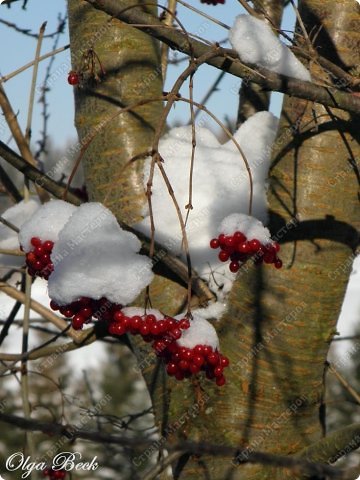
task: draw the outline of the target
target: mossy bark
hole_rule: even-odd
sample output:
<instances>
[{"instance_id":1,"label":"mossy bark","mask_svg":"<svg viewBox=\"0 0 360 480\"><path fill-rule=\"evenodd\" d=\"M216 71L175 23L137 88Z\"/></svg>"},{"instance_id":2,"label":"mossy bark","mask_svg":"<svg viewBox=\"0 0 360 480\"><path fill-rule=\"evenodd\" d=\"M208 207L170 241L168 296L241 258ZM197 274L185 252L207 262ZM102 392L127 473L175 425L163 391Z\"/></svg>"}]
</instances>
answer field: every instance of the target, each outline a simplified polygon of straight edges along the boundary
<instances>
[{"instance_id":1,"label":"mossy bark","mask_svg":"<svg viewBox=\"0 0 360 480\"><path fill-rule=\"evenodd\" d=\"M287 97L284 104L271 173L269 196L272 232L282 243L281 255L285 267L279 271L267 266L261 269L250 268L239 275L229 298L227 312L217 326L223 352L230 357L232 363L225 388L215 388L204 382L202 392L193 384L179 386L171 382L170 419L179 418L202 396L207 400L195 418L191 418L178 430L177 439L205 440L285 455L295 454L324 435L324 406L323 401L325 361L331 339L334 334L351 267L359 223L358 206L358 175L353 160L360 158L359 135L355 128L356 120L350 115L334 109L330 113L317 104ZM318 47L323 54L332 49L336 55L328 56L347 69L359 63L359 51L356 46L360 40L359 32L352 27L358 14L356 5L351 2L301 1L301 10L308 32L323 23L323 35L318 37ZM246 464L235 467L229 459L190 458L184 466L177 465L181 478L188 480L203 478L220 479L225 478L238 479L297 478L293 472ZM311 73L324 80L329 78L326 73L311 64Z\"/></svg>"},{"instance_id":2,"label":"mossy bark","mask_svg":"<svg viewBox=\"0 0 360 480\"><path fill-rule=\"evenodd\" d=\"M68 6L72 64L72 69L81 73L84 69L84 58L89 49L93 49L101 62L106 75L101 75L100 65L95 61L96 74L100 75L100 81L92 80L89 72L84 72L84 81L74 88L75 100L75 123L78 133L80 145L90 143L82 160L85 173L85 180L90 200L102 202L121 220L131 225L140 220L142 207L146 202L142 173L143 165L143 157L129 163L131 159L151 149L152 141L163 107L161 99L162 91L162 80L159 45L157 41L144 33L125 24L95 9L83 0L68 0ZM177 312L184 300L185 289L176 282L169 282L158 275L156 281L152 287L151 294L154 303L165 309L165 303L171 313ZM157 8L152 6L143 6L148 13L157 14ZM159 100L136 107L137 102L145 102L154 99ZM121 113L121 109L130 106L131 110ZM139 0L138 5L147 4ZM135 5L130 0L127 5ZM96 132L96 136L89 142Z\"/></svg>"}]
</instances>

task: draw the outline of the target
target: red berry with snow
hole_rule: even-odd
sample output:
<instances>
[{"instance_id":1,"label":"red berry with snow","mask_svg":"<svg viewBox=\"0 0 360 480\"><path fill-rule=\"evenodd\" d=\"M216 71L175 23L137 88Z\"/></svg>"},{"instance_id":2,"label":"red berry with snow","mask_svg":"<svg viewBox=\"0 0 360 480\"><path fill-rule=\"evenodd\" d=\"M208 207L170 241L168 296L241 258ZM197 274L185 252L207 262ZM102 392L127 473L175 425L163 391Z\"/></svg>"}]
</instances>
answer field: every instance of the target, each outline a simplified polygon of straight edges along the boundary
<instances>
[{"instance_id":1,"label":"red berry with snow","mask_svg":"<svg viewBox=\"0 0 360 480\"><path fill-rule=\"evenodd\" d=\"M270 236L268 242L265 244L256 238L247 239L246 235L237 229L232 235L221 233L217 238L213 238L210 242L210 247L213 249L221 248L218 257L221 262L227 262L230 258L229 270L233 273L237 273L242 265L243 264L252 257L256 266L263 264L261 263L272 264L278 269L282 267L282 261L276 256L280 249L280 245L276 242L271 241Z\"/></svg>"}]
</instances>

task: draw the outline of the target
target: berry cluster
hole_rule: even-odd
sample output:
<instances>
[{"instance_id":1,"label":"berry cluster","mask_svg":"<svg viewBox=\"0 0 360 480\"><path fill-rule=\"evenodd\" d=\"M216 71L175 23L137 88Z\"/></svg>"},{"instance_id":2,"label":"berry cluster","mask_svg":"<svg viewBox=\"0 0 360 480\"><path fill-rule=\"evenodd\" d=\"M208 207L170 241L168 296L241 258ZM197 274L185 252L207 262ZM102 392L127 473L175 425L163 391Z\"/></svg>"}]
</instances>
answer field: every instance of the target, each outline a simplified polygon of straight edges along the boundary
<instances>
[{"instance_id":1,"label":"berry cluster","mask_svg":"<svg viewBox=\"0 0 360 480\"><path fill-rule=\"evenodd\" d=\"M166 371L169 375L174 376L177 380L181 380L199 372L204 371L208 379L214 379L218 386L223 386L226 382L223 372L224 368L228 366L229 362L228 358L216 350L214 351L211 346L205 345L197 345L193 348L182 347L175 342L168 346L164 354L167 365Z\"/></svg>"},{"instance_id":2,"label":"berry cluster","mask_svg":"<svg viewBox=\"0 0 360 480\"><path fill-rule=\"evenodd\" d=\"M229 365L229 360L224 356L207 345L197 345L192 349L180 346L177 341L182 337L182 330L190 329L190 321L185 318L178 321L170 317L158 320L153 314L141 316L137 315L130 317L126 316L120 309L114 313L113 319L109 325L109 333L113 335L122 335L126 333L136 334L140 334L146 342L153 342L152 347L158 356L162 358L167 365L166 369L168 374L175 377L178 380L182 380L200 372L201 370L205 372L208 379L215 379L217 385L221 386L225 384L225 378L223 374L223 369Z\"/></svg>"},{"instance_id":3,"label":"berry cluster","mask_svg":"<svg viewBox=\"0 0 360 480\"><path fill-rule=\"evenodd\" d=\"M46 468L43 472L43 476L45 477L49 477L50 480L64 479L66 476L66 471L62 470L55 470L51 468Z\"/></svg>"},{"instance_id":4,"label":"berry cluster","mask_svg":"<svg viewBox=\"0 0 360 480\"><path fill-rule=\"evenodd\" d=\"M42 241L37 237L31 237L31 243L32 247L35 247L31 251L26 254L26 263L28 267L28 272L32 277L38 276L43 278L47 280L54 268L53 264L50 257L54 244L51 240Z\"/></svg>"},{"instance_id":5,"label":"berry cluster","mask_svg":"<svg viewBox=\"0 0 360 480\"><path fill-rule=\"evenodd\" d=\"M166 348L167 345L173 341L179 339L181 336L181 331L189 328L190 324L189 320L185 318L177 321L169 316L159 320L152 314L141 316L137 315L130 317L126 316L119 308L114 312L112 320L109 325L109 333L113 335L122 335L126 333L136 334L140 334L146 342L150 342L154 340L153 346L156 351L160 351Z\"/></svg>"},{"instance_id":6,"label":"berry cluster","mask_svg":"<svg viewBox=\"0 0 360 480\"><path fill-rule=\"evenodd\" d=\"M225 4L225 0L201 0L201 3L205 3L205 4L217 6L215 5L219 4Z\"/></svg>"},{"instance_id":7,"label":"berry cluster","mask_svg":"<svg viewBox=\"0 0 360 480\"><path fill-rule=\"evenodd\" d=\"M232 235L219 234L218 238L213 238L210 242L210 247L214 249L220 248L220 252L218 256L219 260L223 262L230 260L229 268L231 272L236 273L242 264L246 262L250 257L254 257L254 262L257 266L263 263L272 264L278 269L282 267L282 261L277 255L280 249L280 245L276 242L270 242L266 244L262 244L258 239L254 239L248 240L242 232L237 231Z\"/></svg>"},{"instance_id":8,"label":"berry cluster","mask_svg":"<svg viewBox=\"0 0 360 480\"><path fill-rule=\"evenodd\" d=\"M87 297L81 297L79 300L75 301L68 305L58 305L53 299L50 303L50 307L55 311L59 311L62 315L71 320L72 327L76 330L81 330L86 322L87 324L93 317L100 321L107 321L111 320L114 314L122 308L122 305L112 304L110 301L103 297L98 300L94 300Z\"/></svg>"}]
</instances>

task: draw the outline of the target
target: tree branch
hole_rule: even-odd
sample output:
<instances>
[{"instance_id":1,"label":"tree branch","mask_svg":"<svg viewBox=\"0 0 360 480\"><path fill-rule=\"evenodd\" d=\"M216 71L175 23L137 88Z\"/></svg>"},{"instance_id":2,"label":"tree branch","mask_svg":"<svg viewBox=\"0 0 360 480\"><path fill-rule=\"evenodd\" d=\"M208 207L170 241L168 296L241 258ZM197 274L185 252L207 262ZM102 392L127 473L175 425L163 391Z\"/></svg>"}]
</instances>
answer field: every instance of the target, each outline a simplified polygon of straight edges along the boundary
<instances>
[{"instance_id":1,"label":"tree branch","mask_svg":"<svg viewBox=\"0 0 360 480\"><path fill-rule=\"evenodd\" d=\"M205 443L198 443L185 441L178 444L173 444L169 442L164 442L163 447L170 452L177 452L190 453L194 455L208 455L237 457L241 456L241 463L257 463L277 467L289 468L296 471L316 477L325 475L332 478L342 479L346 478L345 472L340 469L317 463L309 462L305 460L297 458L270 454L263 452L253 452L249 453L246 449L239 449L235 447ZM39 420L27 419L10 414L0 413L0 422L11 424L24 430L39 431L51 435L64 436L73 441L78 438L84 439L105 444L114 444L134 449L143 448L145 449L150 447L155 448L157 440L142 438L128 438L96 431L83 430L74 425L65 425L57 423L44 422Z\"/></svg>"},{"instance_id":2,"label":"tree branch","mask_svg":"<svg viewBox=\"0 0 360 480\"><path fill-rule=\"evenodd\" d=\"M310 461L326 463L333 463L340 458L352 452L360 447L360 423L356 423L342 428L330 433L329 435L316 442L299 452L296 456L302 457Z\"/></svg>"},{"instance_id":3,"label":"tree branch","mask_svg":"<svg viewBox=\"0 0 360 480\"><path fill-rule=\"evenodd\" d=\"M235 51L218 47L219 56L209 59L206 63L236 76L261 85L266 89L279 92L325 105L360 114L360 98L356 96L331 87L325 87L275 73L257 66L241 63ZM138 8L128 7L124 0L85 0L95 8L104 12L143 31L167 44L174 49L197 58L211 51L213 47L197 40L191 39L175 28L171 29L165 26L156 18Z\"/></svg>"}]
</instances>

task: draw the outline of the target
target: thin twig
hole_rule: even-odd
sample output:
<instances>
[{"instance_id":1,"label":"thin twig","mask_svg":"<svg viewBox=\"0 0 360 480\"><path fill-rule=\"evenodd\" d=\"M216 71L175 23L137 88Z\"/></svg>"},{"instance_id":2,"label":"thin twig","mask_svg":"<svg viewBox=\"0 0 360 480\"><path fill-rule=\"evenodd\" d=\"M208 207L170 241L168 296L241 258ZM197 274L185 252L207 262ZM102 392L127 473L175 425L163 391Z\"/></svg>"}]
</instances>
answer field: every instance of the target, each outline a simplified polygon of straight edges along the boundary
<instances>
[{"instance_id":1,"label":"thin twig","mask_svg":"<svg viewBox=\"0 0 360 480\"><path fill-rule=\"evenodd\" d=\"M330 372L334 374L343 386L350 394L356 401L360 406L360 396L355 390L347 381L337 370L329 361L328 363L328 367Z\"/></svg>"},{"instance_id":2,"label":"thin twig","mask_svg":"<svg viewBox=\"0 0 360 480\"><path fill-rule=\"evenodd\" d=\"M29 62L23 66L8 74L1 77L0 78L0 84L4 83L19 74L26 70L34 65L35 61L34 60ZM38 61L40 62L48 58L64 51L70 48L70 44L68 44L55 50L49 52L39 57Z\"/></svg>"},{"instance_id":3,"label":"thin twig","mask_svg":"<svg viewBox=\"0 0 360 480\"><path fill-rule=\"evenodd\" d=\"M45 318L59 329L64 330L68 326L67 322L56 315L51 311L35 300L31 299L30 304L30 308L37 313ZM26 300L25 294L8 284L4 282L0 282L0 291L3 292L12 298L25 304ZM68 336L76 341L82 338L80 333L72 329L70 329L67 333Z\"/></svg>"},{"instance_id":4,"label":"thin twig","mask_svg":"<svg viewBox=\"0 0 360 480\"><path fill-rule=\"evenodd\" d=\"M169 466L174 462L179 459L179 457L183 455L183 452L177 452L175 451L170 454L166 457L162 456L160 460L158 460L157 464L147 473L145 473L142 479L143 480L154 480L159 477L157 476L161 473Z\"/></svg>"},{"instance_id":5,"label":"thin twig","mask_svg":"<svg viewBox=\"0 0 360 480\"><path fill-rule=\"evenodd\" d=\"M0 216L0 223L4 224L6 226L12 230L17 233L19 233L19 228L12 223L5 219L4 217Z\"/></svg>"},{"instance_id":6,"label":"thin twig","mask_svg":"<svg viewBox=\"0 0 360 480\"><path fill-rule=\"evenodd\" d=\"M29 331L30 306L31 298L31 293L32 279L28 273L24 273L25 281L25 292L24 311L23 322L22 345L22 355L26 354L28 349ZM22 357L21 366L21 378L20 382L21 388L22 405L25 418L30 419L31 417L31 410L29 398L29 382L27 368L27 359ZM33 432L29 431L26 432L25 443L28 450L28 454L33 458L35 451Z\"/></svg>"},{"instance_id":7,"label":"thin twig","mask_svg":"<svg viewBox=\"0 0 360 480\"><path fill-rule=\"evenodd\" d=\"M194 7L183 0L178 0L178 3L182 4L185 7L195 12L201 16L222 27L228 30L230 30L230 27L217 19Z\"/></svg>"},{"instance_id":8,"label":"thin twig","mask_svg":"<svg viewBox=\"0 0 360 480\"><path fill-rule=\"evenodd\" d=\"M37 164L30 150L29 145L24 136L22 132L16 116L9 101L4 89L0 83L0 106L3 112L6 121L23 158L25 159L28 164L33 166ZM36 189L40 199L43 201L47 201L49 198L48 194L43 189L36 185Z\"/></svg>"}]
</instances>

